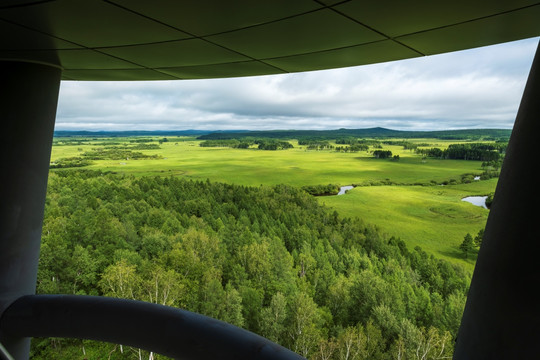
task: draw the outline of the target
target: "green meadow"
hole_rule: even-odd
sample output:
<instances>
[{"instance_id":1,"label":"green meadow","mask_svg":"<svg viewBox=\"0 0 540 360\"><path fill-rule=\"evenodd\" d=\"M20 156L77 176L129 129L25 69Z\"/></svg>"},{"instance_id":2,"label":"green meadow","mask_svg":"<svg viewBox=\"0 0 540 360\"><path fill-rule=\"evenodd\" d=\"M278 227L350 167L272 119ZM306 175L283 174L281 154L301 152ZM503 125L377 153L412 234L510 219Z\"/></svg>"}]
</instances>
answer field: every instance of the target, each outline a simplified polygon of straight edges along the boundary
<instances>
[{"instance_id":1,"label":"green meadow","mask_svg":"<svg viewBox=\"0 0 540 360\"><path fill-rule=\"evenodd\" d=\"M391 181L404 184L424 183L432 181L439 182L458 177L464 173L482 173L478 162L453 160L428 160L423 162L421 157L408 150L403 150L401 146L383 146L400 156L400 162L394 162L384 159L376 159L367 152L349 153L340 153L329 150L318 151L305 149L295 141L290 141L295 147L289 150L265 151L255 149L207 148L199 147L200 141L188 138L169 138L169 141L161 144L161 149L140 151L146 154L162 156L162 159L120 160L100 160L85 168L115 171L137 176L146 175L161 175L165 172L197 179L217 181L255 186L262 184L271 185L282 183L297 186L325 184L331 183L344 185L353 184L363 184L380 181ZM103 139L84 145L54 146L51 161L61 158L77 156L96 147L95 143L104 144ZM119 139L112 139L114 144Z\"/></svg>"},{"instance_id":2,"label":"green meadow","mask_svg":"<svg viewBox=\"0 0 540 360\"><path fill-rule=\"evenodd\" d=\"M485 225L489 211L461 200L463 197L488 194L494 191L497 179L491 179L468 184L441 186L382 186L358 187L350 191L344 196L321 197L319 202L336 209L344 216L357 216L368 223L374 224L390 236L399 237L412 247L419 246L426 251L438 257L462 264L466 267L471 269L474 264L475 257L470 256L466 259L458 248L466 233L470 233L474 237Z\"/></svg>"},{"instance_id":3,"label":"green meadow","mask_svg":"<svg viewBox=\"0 0 540 360\"><path fill-rule=\"evenodd\" d=\"M475 256L465 259L458 247L466 233L474 235L485 226L488 210L460 201L463 197L473 195L486 195L494 191L497 179L477 181L460 185L462 174L479 175L482 171L480 161L426 159L412 151L397 145L383 145L383 150L389 150L400 157L398 161L374 158L369 152L344 153L331 150L307 150L305 146L299 146L297 141L288 140L294 145L293 149L272 151L259 150L255 148L239 149L220 147L199 147L200 140L186 137L167 137L167 141L159 144L160 149L136 150L147 155L159 155L157 159L94 160L92 164L83 168L122 173L135 176L155 175L166 176L178 176L199 180L207 180L251 186L285 184L295 186L337 184L342 186L354 184L358 186L344 196L319 197L318 200L344 216L357 217L377 226L390 235L399 237L412 247L419 246L435 256L459 263L472 270ZM132 146L131 138L100 138L74 143L72 138L56 138L52 153L51 161L72 157L80 157L83 153L109 144L113 146ZM458 141L432 139L406 140L443 148ZM161 138L154 138L154 145Z\"/></svg>"}]
</instances>

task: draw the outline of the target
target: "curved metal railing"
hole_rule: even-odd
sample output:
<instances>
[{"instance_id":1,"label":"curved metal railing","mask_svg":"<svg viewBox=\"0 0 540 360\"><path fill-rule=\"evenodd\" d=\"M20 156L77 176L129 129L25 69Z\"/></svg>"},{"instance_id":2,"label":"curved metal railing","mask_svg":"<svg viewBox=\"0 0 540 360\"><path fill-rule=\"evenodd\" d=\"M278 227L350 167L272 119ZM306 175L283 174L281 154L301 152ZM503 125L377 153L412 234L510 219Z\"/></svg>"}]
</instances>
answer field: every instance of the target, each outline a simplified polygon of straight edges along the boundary
<instances>
[{"instance_id":1,"label":"curved metal railing","mask_svg":"<svg viewBox=\"0 0 540 360\"><path fill-rule=\"evenodd\" d=\"M59 337L89 339L133 346L174 358L190 359L222 359L226 360L259 359L299 360L305 358L258 335L224 322L195 313L175 308L140 301L94 296L60 295L28 295L18 299L7 308L0 319L0 331L15 337Z\"/></svg>"}]
</instances>

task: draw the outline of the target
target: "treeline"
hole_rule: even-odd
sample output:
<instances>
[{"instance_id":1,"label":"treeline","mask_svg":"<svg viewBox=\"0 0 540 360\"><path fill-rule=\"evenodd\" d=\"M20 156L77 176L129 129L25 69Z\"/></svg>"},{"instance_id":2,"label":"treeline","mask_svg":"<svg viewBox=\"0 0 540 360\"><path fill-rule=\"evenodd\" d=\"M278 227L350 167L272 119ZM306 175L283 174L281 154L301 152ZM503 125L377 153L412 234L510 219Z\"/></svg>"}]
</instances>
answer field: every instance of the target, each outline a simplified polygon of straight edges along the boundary
<instances>
[{"instance_id":1,"label":"treeline","mask_svg":"<svg viewBox=\"0 0 540 360\"><path fill-rule=\"evenodd\" d=\"M336 195L338 194L340 190L340 186L335 184L329 184L327 185L313 185L303 186L301 189L305 191L309 194L315 196L325 196Z\"/></svg>"},{"instance_id":2,"label":"treeline","mask_svg":"<svg viewBox=\"0 0 540 360\"><path fill-rule=\"evenodd\" d=\"M55 169L72 168L89 166L89 165L93 164L93 161L79 157L69 157L65 158L61 158L54 161L49 165L50 169Z\"/></svg>"},{"instance_id":3,"label":"treeline","mask_svg":"<svg viewBox=\"0 0 540 360\"><path fill-rule=\"evenodd\" d=\"M349 146L337 146L335 147L335 151L340 152L352 152L367 151L369 150L369 146L364 144L353 144Z\"/></svg>"},{"instance_id":4,"label":"treeline","mask_svg":"<svg viewBox=\"0 0 540 360\"><path fill-rule=\"evenodd\" d=\"M61 138L57 138L53 139L53 146L69 146L86 145L91 141L93 140L89 139L81 139Z\"/></svg>"},{"instance_id":5,"label":"treeline","mask_svg":"<svg viewBox=\"0 0 540 360\"><path fill-rule=\"evenodd\" d=\"M245 139L241 140L233 139L221 139L217 140L207 140L200 143L199 146L204 147L226 147L233 148L246 149L253 145L258 145L257 148L261 150L281 150L293 148L292 144L286 141L270 139Z\"/></svg>"},{"instance_id":6,"label":"treeline","mask_svg":"<svg viewBox=\"0 0 540 360\"><path fill-rule=\"evenodd\" d=\"M152 150L161 149L160 145L155 143L141 142L134 142L133 145L131 140L130 143L122 142L124 143L118 142L110 142L94 143L90 145L97 146L102 146L100 147L94 147L90 153L97 151L105 151L112 152L115 150L123 150L127 151L138 150ZM162 141L160 138L159 142L162 143Z\"/></svg>"},{"instance_id":7,"label":"treeline","mask_svg":"<svg viewBox=\"0 0 540 360\"><path fill-rule=\"evenodd\" d=\"M500 176L498 171L487 170L480 173L466 173L443 180L436 181L434 180L425 181L403 182L395 181L390 179L368 180L353 183L352 185L361 187L366 186L393 186L397 185L400 186L407 185L422 186L451 185L466 184L471 183L477 180L486 180ZM391 160L395 161L399 161L400 159L399 155L394 155Z\"/></svg>"},{"instance_id":8,"label":"treeline","mask_svg":"<svg viewBox=\"0 0 540 360\"><path fill-rule=\"evenodd\" d=\"M418 146L421 146L421 144L414 143L407 141L390 141L386 140L388 141L383 141L384 144L390 145L394 145L401 146L406 150L414 150L418 148Z\"/></svg>"},{"instance_id":9,"label":"treeline","mask_svg":"<svg viewBox=\"0 0 540 360\"><path fill-rule=\"evenodd\" d=\"M150 138L137 138L129 140L130 143L151 143L155 141L154 139Z\"/></svg>"},{"instance_id":10,"label":"treeline","mask_svg":"<svg viewBox=\"0 0 540 360\"><path fill-rule=\"evenodd\" d=\"M301 145L306 146L307 151L308 150L324 150L328 149L329 150L334 148L334 146L330 144L330 142L326 140L318 140L304 139L302 140L298 140L298 144Z\"/></svg>"},{"instance_id":11,"label":"treeline","mask_svg":"<svg viewBox=\"0 0 540 360\"><path fill-rule=\"evenodd\" d=\"M336 146L335 150L339 152L351 152L368 151L370 146L378 149L382 148L381 142L379 140L367 139L361 139L349 137L338 139L334 140L336 144L343 145L341 144L349 145L348 147L344 146Z\"/></svg>"},{"instance_id":12,"label":"treeline","mask_svg":"<svg viewBox=\"0 0 540 360\"><path fill-rule=\"evenodd\" d=\"M348 138L336 139L335 142L337 144L347 144L352 146L353 145L362 145L371 146L377 148L382 148L381 143L381 141L372 139L361 139L357 138L347 137Z\"/></svg>"},{"instance_id":13,"label":"treeline","mask_svg":"<svg viewBox=\"0 0 540 360\"><path fill-rule=\"evenodd\" d=\"M154 150L161 149L161 148L158 144L152 143L136 143L138 144L125 148L128 150Z\"/></svg>"},{"instance_id":14,"label":"treeline","mask_svg":"<svg viewBox=\"0 0 540 360\"><path fill-rule=\"evenodd\" d=\"M253 145L253 141L241 141L234 139L224 139L220 140L207 140L200 143L199 144L200 147L220 147L239 148L246 149Z\"/></svg>"},{"instance_id":15,"label":"treeline","mask_svg":"<svg viewBox=\"0 0 540 360\"><path fill-rule=\"evenodd\" d=\"M199 136L199 139L203 140L228 139L240 139L248 137L281 139L285 138L292 139L302 139L329 140L347 138L378 138L382 139L401 138L432 138L454 140L475 140L473 141L486 140L490 141L501 139L507 142L512 131L507 129L472 129L456 130L434 131L402 131L383 128L379 127L374 128L360 129L313 130L281 130L259 131L225 132L216 132Z\"/></svg>"},{"instance_id":16,"label":"treeline","mask_svg":"<svg viewBox=\"0 0 540 360\"><path fill-rule=\"evenodd\" d=\"M104 148L95 148L82 154L84 158L92 160L123 160L150 159L159 159L162 157L159 155L150 155L139 152L136 152L129 149L115 147L111 148L106 147Z\"/></svg>"},{"instance_id":17,"label":"treeline","mask_svg":"<svg viewBox=\"0 0 540 360\"><path fill-rule=\"evenodd\" d=\"M424 156L446 159L454 159L471 160L484 161L486 162L499 160L506 152L507 143L471 143L467 144L450 144L447 149L434 148L426 149L416 149L416 152Z\"/></svg>"},{"instance_id":18,"label":"treeline","mask_svg":"<svg viewBox=\"0 0 540 360\"><path fill-rule=\"evenodd\" d=\"M91 171L61 170L50 175L46 204L37 287L37 293L89 294L130 298L179 307L224 320L260 334L311 359L416 359L419 354L425 358L450 357L461 316L470 279L462 268L435 258L418 248L410 249L399 239L385 237L375 228L358 219L343 218L318 204L314 198L302 190L283 185L252 187L170 178L148 177L136 178ZM87 341L56 339L37 339L32 342L32 359L47 359L83 357L119 359L142 358L140 350Z\"/></svg>"},{"instance_id":19,"label":"treeline","mask_svg":"<svg viewBox=\"0 0 540 360\"><path fill-rule=\"evenodd\" d=\"M377 158L385 159L387 158L391 158L393 154L392 153L390 150L377 150L373 151L373 156Z\"/></svg>"},{"instance_id":20,"label":"treeline","mask_svg":"<svg viewBox=\"0 0 540 360\"><path fill-rule=\"evenodd\" d=\"M253 142L258 145L258 149L263 150L284 150L293 148L292 144L286 141L270 139L258 139Z\"/></svg>"},{"instance_id":21,"label":"treeline","mask_svg":"<svg viewBox=\"0 0 540 360\"><path fill-rule=\"evenodd\" d=\"M127 160L154 159L162 159L161 155L154 154L150 155L135 151L133 151L134 149L143 150L148 150L159 149L159 145L155 144L147 144L141 143L129 147L117 146L108 146L101 148L93 148L90 150L82 153L81 156L75 157L59 158L50 163L50 169L68 168L83 167L93 164L93 160Z\"/></svg>"},{"instance_id":22,"label":"treeline","mask_svg":"<svg viewBox=\"0 0 540 360\"><path fill-rule=\"evenodd\" d=\"M362 142L362 140L354 139L338 139L334 142L337 144L347 144L350 146L336 146L332 145L329 141L325 140L299 140L298 143L300 145L306 145L306 150L333 150L337 152L353 152L366 151L370 149L367 143L372 143L381 144L377 141L368 141Z\"/></svg>"}]
</instances>

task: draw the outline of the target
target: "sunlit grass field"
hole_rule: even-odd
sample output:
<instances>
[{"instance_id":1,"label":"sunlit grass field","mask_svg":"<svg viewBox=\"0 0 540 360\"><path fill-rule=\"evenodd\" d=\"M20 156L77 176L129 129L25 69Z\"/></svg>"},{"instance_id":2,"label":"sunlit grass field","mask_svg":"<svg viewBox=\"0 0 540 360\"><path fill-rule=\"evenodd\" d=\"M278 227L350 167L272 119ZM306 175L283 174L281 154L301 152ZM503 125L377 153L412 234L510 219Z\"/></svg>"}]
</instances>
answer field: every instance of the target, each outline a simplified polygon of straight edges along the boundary
<instances>
[{"instance_id":1,"label":"sunlit grass field","mask_svg":"<svg viewBox=\"0 0 540 360\"><path fill-rule=\"evenodd\" d=\"M321 197L317 200L336 210L344 216L357 216L377 226L390 235L399 236L411 247L418 246L438 257L462 264L471 270L475 259L464 259L458 248L467 231L474 236L485 225L488 210L460 201L463 197L471 195L487 195L495 190L496 179L465 184L441 186L440 183L460 179L463 174L478 174L482 173L481 162L477 161L425 159L411 151L395 145L383 145L384 149L400 156L399 161L374 158L369 152L341 153L330 150L307 150L295 141L290 141L295 147L289 150L267 151L255 149L208 148L198 146L200 141L192 138L168 137L168 141L160 144L161 149L149 150L136 150L148 155L159 154L161 159L121 160L98 160L84 168L122 173L137 176L152 175L184 177L197 180L207 180L252 186L283 184L297 186L327 184L350 185L361 185L343 196ZM52 161L61 158L74 157L108 142L127 142L129 138L100 139L84 144L53 146ZM435 147L445 148L456 141L432 140L421 139L415 141Z\"/></svg>"},{"instance_id":2,"label":"sunlit grass field","mask_svg":"<svg viewBox=\"0 0 540 360\"><path fill-rule=\"evenodd\" d=\"M465 260L459 246L467 232L474 237L485 225L489 211L461 200L465 196L486 195L494 191L497 179L484 180L468 184L441 186L384 186L358 187L348 192L345 196L323 197L319 198L320 202L337 209L339 213L345 216L357 216L368 223L375 224L386 233L391 236L399 237L412 247L419 246L428 252L438 257L462 264L471 270L474 263L474 257Z\"/></svg>"},{"instance_id":3,"label":"sunlit grass field","mask_svg":"<svg viewBox=\"0 0 540 360\"><path fill-rule=\"evenodd\" d=\"M442 160L430 159L423 162L421 157L408 150L403 150L401 146L384 146L394 154L400 155L400 161L394 162L384 159L376 159L367 152L343 153L327 150L320 151L308 150L291 140L295 148L287 150L265 151L254 149L209 148L199 147L199 141L187 141L181 138L169 138L169 142L164 142L159 150L140 150L146 154L160 154L164 159L154 160L101 160L86 168L114 171L138 176L143 175L161 175L165 172L195 179L220 181L245 185L276 184L284 183L296 186L312 185L333 183L343 185L382 181L391 181L404 184L424 183L432 180L438 182L458 177L464 173L481 173L480 164L474 161ZM52 160L65 157L77 156L97 146L90 144L88 145L60 146L53 147Z\"/></svg>"}]
</instances>

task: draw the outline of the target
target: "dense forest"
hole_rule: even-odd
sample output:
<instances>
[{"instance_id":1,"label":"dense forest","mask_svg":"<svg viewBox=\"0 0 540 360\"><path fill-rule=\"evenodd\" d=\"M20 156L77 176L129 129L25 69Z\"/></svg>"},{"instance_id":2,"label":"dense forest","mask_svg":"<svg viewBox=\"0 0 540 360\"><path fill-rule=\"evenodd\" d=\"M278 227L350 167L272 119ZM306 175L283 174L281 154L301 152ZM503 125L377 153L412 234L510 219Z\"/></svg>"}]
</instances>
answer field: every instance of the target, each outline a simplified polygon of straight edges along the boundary
<instances>
[{"instance_id":1,"label":"dense forest","mask_svg":"<svg viewBox=\"0 0 540 360\"><path fill-rule=\"evenodd\" d=\"M426 156L445 159L451 159L472 160L489 162L490 161L497 161L503 158L508 144L505 142L497 142L493 143L481 143L459 144L450 144L447 149L434 148L424 149L416 149L415 151L420 154Z\"/></svg>"},{"instance_id":2,"label":"dense forest","mask_svg":"<svg viewBox=\"0 0 540 360\"><path fill-rule=\"evenodd\" d=\"M130 298L183 308L223 320L260 334L310 359L437 359L451 356L470 278L462 268L428 255L421 248L408 249L401 240L387 237L375 228L356 218L344 218L320 205L306 191L286 185L251 187L167 177L131 177L98 171L58 170L50 175L42 240L37 289L38 293L88 294ZM135 349L90 341L59 339L35 339L32 343L32 359L86 358L91 359L164 358Z\"/></svg>"},{"instance_id":3,"label":"dense forest","mask_svg":"<svg viewBox=\"0 0 540 360\"><path fill-rule=\"evenodd\" d=\"M258 150L283 150L293 148L292 144L286 141L271 139L262 139L246 138L241 141L234 139L212 140L208 140L204 141L199 144L200 147L228 147L233 148L246 149L253 145L257 145Z\"/></svg>"}]
</instances>

